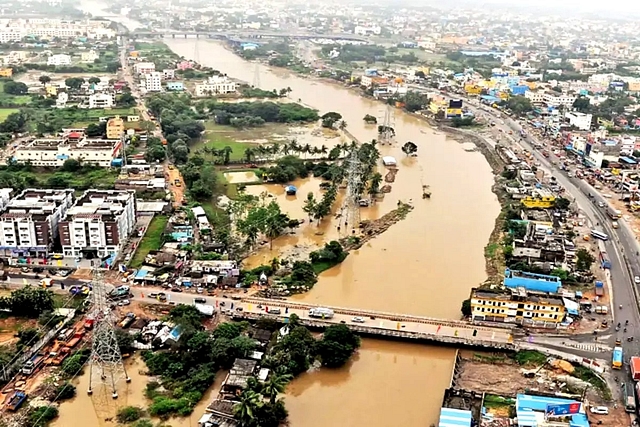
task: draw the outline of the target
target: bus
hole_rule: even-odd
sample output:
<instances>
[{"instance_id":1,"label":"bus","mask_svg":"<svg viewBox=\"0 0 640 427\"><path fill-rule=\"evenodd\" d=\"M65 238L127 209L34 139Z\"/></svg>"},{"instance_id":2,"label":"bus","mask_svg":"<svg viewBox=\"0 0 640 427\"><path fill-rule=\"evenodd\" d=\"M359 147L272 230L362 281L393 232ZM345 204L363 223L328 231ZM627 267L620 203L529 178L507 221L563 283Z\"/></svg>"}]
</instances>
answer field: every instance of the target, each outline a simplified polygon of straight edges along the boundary
<instances>
[{"instance_id":1,"label":"bus","mask_svg":"<svg viewBox=\"0 0 640 427\"><path fill-rule=\"evenodd\" d=\"M611 264L610 260L606 251L601 251L599 254L599 260L602 268L607 269L611 269Z\"/></svg>"},{"instance_id":2,"label":"bus","mask_svg":"<svg viewBox=\"0 0 640 427\"><path fill-rule=\"evenodd\" d=\"M609 238L610 237L606 234L600 231L593 229L591 231L591 236L602 240L606 242Z\"/></svg>"},{"instance_id":3,"label":"bus","mask_svg":"<svg viewBox=\"0 0 640 427\"><path fill-rule=\"evenodd\" d=\"M612 364L612 368L614 369L618 369L618 370L622 368L623 360L623 352L622 347L615 347L613 351Z\"/></svg>"}]
</instances>

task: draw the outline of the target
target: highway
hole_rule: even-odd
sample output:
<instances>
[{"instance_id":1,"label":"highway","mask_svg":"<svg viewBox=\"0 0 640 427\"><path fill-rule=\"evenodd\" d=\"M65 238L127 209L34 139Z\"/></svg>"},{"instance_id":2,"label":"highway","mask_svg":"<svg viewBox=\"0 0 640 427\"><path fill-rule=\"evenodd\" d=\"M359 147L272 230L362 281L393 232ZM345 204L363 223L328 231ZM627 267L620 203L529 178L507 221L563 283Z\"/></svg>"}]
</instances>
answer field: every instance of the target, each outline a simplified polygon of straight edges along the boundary
<instances>
[{"instance_id":1,"label":"highway","mask_svg":"<svg viewBox=\"0 0 640 427\"><path fill-rule=\"evenodd\" d=\"M526 137L515 143L531 152L535 158L558 182L574 199L580 209L595 228L600 229L611 237L605 244L612 266L610 272L613 294L613 308L614 323L629 321L629 325L626 333L621 329L617 334L611 325L609 342L612 343L618 338L622 341L626 359L632 355L640 354L640 338L627 343L626 338L631 336L640 337L640 314L634 291L635 286L633 275L640 275L640 265L636 255L640 247L628 224L623 220L619 220L620 228L614 230L611 225L611 221L606 214L607 199L603 197L584 180L568 177L565 171L558 170L551 162L558 162L557 157L552 154L547 158L534 148L532 143L540 143L531 133L531 129L525 129ZM472 111L489 114L495 118L496 126L503 129L506 135L510 129L517 135L523 127L508 116L490 107L479 104L467 104ZM629 255L631 275L624 257ZM598 202L604 202L606 208L598 208ZM593 199L588 198L588 194L592 195ZM622 309L617 308L621 305Z\"/></svg>"}]
</instances>

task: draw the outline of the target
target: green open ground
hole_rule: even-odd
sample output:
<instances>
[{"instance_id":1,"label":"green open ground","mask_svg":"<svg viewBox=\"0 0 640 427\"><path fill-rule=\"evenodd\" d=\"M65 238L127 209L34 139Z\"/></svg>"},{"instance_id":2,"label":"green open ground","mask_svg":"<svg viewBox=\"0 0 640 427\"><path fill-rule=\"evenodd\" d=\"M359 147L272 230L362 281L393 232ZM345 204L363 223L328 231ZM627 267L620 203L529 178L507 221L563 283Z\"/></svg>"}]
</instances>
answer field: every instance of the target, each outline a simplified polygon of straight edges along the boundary
<instances>
[{"instance_id":1,"label":"green open ground","mask_svg":"<svg viewBox=\"0 0 640 427\"><path fill-rule=\"evenodd\" d=\"M0 108L0 122L4 121L9 115L15 112L18 112L19 110L20 109L12 108Z\"/></svg>"},{"instance_id":2,"label":"green open ground","mask_svg":"<svg viewBox=\"0 0 640 427\"><path fill-rule=\"evenodd\" d=\"M261 144L276 142L274 136L285 134L287 130L287 125L279 124L267 124L263 126L249 129L241 130L230 126L222 125L217 125L210 120L205 123L205 133L202 138L191 147L193 152L206 147L214 148L218 150L228 146L233 150L230 157L233 160L239 160L244 158L244 153L247 148ZM202 153L206 159L210 156Z\"/></svg>"},{"instance_id":3,"label":"green open ground","mask_svg":"<svg viewBox=\"0 0 640 427\"><path fill-rule=\"evenodd\" d=\"M163 234L166 228L169 218L161 215L162 216L155 216L150 223L146 232L139 244L134 255L131 260L130 267L137 268L141 266L145 258L149 253L151 251L158 250L162 246Z\"/></svg>"},{"instance_id":4,"label":"green open ground","mask_svg":"<svg viewBox=\"0 0 640 427\"><path fill-rule=\"evenodd\" d=\"M28 105L32 100L31 96L27 95L13 95L4 93L4 81L0 80L0 101L4 103L3 105L9 105L13 104L18 105Z\"/></svg>"}]
</instances>

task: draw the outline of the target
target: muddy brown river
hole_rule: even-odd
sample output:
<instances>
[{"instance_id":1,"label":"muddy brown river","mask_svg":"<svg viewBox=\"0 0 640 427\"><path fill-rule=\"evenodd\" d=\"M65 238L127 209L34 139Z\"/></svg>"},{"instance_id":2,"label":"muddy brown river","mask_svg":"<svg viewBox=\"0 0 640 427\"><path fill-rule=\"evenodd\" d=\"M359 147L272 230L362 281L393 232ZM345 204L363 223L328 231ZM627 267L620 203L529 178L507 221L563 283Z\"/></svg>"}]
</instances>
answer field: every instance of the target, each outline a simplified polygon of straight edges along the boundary
<instances>
[{"instance_id":1,"label":"muddy brown river","mask_svg":"<svg viewBox=\"0 0 640 427\"><path fill-rule=\"evenodd\" d=\"M468 297L470 289L486 279L483 251L499 211L498 201L491 191L492 179L491 169L479 152L465 151L461 144L434 130L417 118L395 109L393 123L397 134L395 144L379 146L382 155L396 157L399 170L391 191L383 200L362 213L363 218L378 217L394 208L399 200L411 203L416 207L406 218L347 258L341 265L322 273L313 291L295 298L312 303L407 313L444 318L459 318L461 302ZM366 339L356 357L344 369L312 371L301 376L290 384L285 397L292 427L324 427L328 425L377 427L391 425L423 427L437 422L443 391L449 383L455 350L425 345ZM362 119L367 113L382 119L385 106L334 84L300 77L292 73L258 64L261 88L270 90L291 87L290 97L318 110L321 114L335 110L343 115L348 130L361 142L376 138L376 127L365 125ZM166 38L165 42L178 54L250 83L254 80L256 65L243 60L216 41ZM319 225L309 224L295 236L287 236L274 242L274 251L261 251L251 263L270 259L288 246L330 238L341 234L333 220ZM95 402L82 393L76 400L62 405L60 420L53 425L60 427L91 427L100 425ZM282 188L275 186L252 187L251 192L269 191L281 203L285 211L303 218L301 207L307 192L317 189L312 179L295 183L301 188L296 197L285 196ZM133 380L127 400L144 404L141 394L146 379L133 368L130 372ZM191 419L170 420L173 427L192 427L206 405L202 403ZM399 149L407 140L418 144L418 157L408 158ZM432 192L431 200L422 200L422 185L429 185ZM71 419L77 417L82 423L73 425Z\"/></svg>"}]
</instances>

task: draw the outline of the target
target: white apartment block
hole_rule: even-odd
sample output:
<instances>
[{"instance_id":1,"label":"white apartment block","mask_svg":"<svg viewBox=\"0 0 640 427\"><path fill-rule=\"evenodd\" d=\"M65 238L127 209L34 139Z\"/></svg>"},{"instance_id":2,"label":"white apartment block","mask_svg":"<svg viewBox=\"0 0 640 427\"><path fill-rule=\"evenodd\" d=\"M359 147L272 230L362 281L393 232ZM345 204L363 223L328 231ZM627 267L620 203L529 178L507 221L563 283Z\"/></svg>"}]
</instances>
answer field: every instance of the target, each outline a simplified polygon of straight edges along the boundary
<instances>
[{"instance_id":1,"label":"white apartment block","mask_svg":"<svg viewBox=\"0 0 640 427\"><path fill-rule=\"evenodd\" d=\"M572 107L577 97L578 96L559 93L551 93L547 92L543 94L544 102L547 106L552 107L558 107L562 106L567 107Z\"/></svg>"},{"instance_id":2,"label":"white apartment block","mask_svg":"<svg viewBox=\"0 0 640 427\"><path fill-rule=\"evenodd\" d=\"M212 76L202 83L195 86L195 95L198 97L209 96L219 94L233 93L236 92L237 87L236 83L223 76Z\"/></svg>"},{"instance_id":3,"label":"white apartment block","mask_svg":"<svg viewBox=\"0 0 640 427\"><path fill-rule=\"evenodd\" d=\"M47 61L47 65L60 66L64 66L71 65L71 58L69 55L63 54L55 54L57 55L52 55L48 57Z\"/></svg>"},{"instance_id":4,"label":"white apartment block","mask_svg":"<svg viewBox=\"0 0 640 427\"><path fill-rule=\"evenodd\" d=\"M99 54L92 50L86 52L82 52L80 56L81 57L81 61L87 63L92 63L97 59L99 58Z\"/></svg>"},{"instance_id":5,"label":"white apartment block","mask_svg":"<svg viewBox=\"0 0 640 427\"><path fill-rule=\"evenodd\" d=\"M59 222L60 243L61 241L64 256L83 257L91 253L96 256L101 257L117 254L124 246L128 238L135 227L136 219L136 202L134 190L87 190L66 213L65 217Z\"/></svg>"},{"instance_id":6,"label":"white apartment block","mask_svg":"<svg viewBox=\"0 0 640 427\"><path fill-rule=\"evenodd\" d=\"M95 93L90 95L88 99L88 109L97 109L112 108L115 104L115 94L109 93Z\"/></svg>"},{"instance_id":7,"label":"white apartment block","mask_svg":"<svg viewBox=\"0 0 640 427\"><path fill-rule=\"evenodd\" d=\"M163 74L160 72L152 72L147 74L145 82L145 88L147 92L158 92L162 91L162 82Z\"/></svg>"},{"instance_id":8,"label":"white apartment block","mask_svg":"<svg viewBox=\"0 0 640 427\"><path fill-rule=\"evenodd\" d=\"M175 78L175 70L173 69L165 69L162 71L163 79L167 80L171 80Z\"/></svg>"},{"instance_id":9,"label":"white apartment block","mask_svg":"<svg viewBox=\"0 0 640 427\"><path fill-rule=\"evenodd\" d=\"M8 201L7 205L3 207L0 217L0 252L6 257L45 257L51 249L55 239L58 235L58 223L73 203L74 189L56 190L26 189L16 197Z\"/></svg>"},{"instance_id":10,"label":"white apartment block","mask_svg":"<svg viewBox=\"0 0 640 427\"><path fill-rule=\"evenodd\" d=\"M155 72L155 64L150 62L140 62L133 65L135 73L140 74L149 74L153 72Z\"/></svg>"},{"instance_id":11,"label":"white apartment block","mask_svg":"<svg viewBox=\"0 0 640 427\"><path fill-rule=\"evenodd\" d=\"M20 19L6 19L0 19L0 42L6 42L19 41L26 37L31 36L43 38L72 38L83 36L93 39L112 38L116 36L116 32L112 29L108 27L109 21L103 21L87 20L81 21L68 21L57 19L36 18Z\"/></svg>"},{"instance_id":12,"label":"white apartment block","mask_svg":"<svg viewBox=\"0 0 640 427\"><path fill-rule=\"evenodd\" d=\"M529 99L532 104L540 104L544 103L544 95L542 92L530 91L526 91L524 95L525 97Z\"/></svg>"},{"instance_id":13,"label":"white apartment block","mask_svg":"<svg viewBox=\"0 0 640 427\"><path fill-rule=\"evenodd\" d=\"M565 117L569 122L573 126L580 130L587 131L591 128L592 114L588 114L577 112L565 112Z\"/></svg>"},{"instance_id":14,"label":"white apartment block","mask_svg":"<svg viewBox=\"0 0 640 427\"><path fill-rule=\"evenodd\" d=\"M12 159L19 163L29 163L35 166L46 167L61 167L67 159L73 158L86 164L91 164L103 167L111 167L114 159L118 157L123 142L119 140L89 139L72 131L69 135L59 139L37 139L17 148Z\"/></svg>"}]
</instances>

